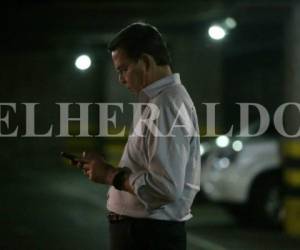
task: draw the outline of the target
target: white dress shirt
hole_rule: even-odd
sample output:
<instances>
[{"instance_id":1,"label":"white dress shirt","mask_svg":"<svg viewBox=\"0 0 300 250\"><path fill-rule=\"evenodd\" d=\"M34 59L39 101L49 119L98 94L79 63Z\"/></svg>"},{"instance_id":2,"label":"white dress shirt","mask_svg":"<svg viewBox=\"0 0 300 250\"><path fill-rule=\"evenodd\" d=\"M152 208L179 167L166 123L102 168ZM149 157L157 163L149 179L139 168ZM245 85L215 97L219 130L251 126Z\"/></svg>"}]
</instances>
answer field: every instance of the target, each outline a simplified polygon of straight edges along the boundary
<instances>
[{"instance_id":1,"label":"white dress shirt","mask_svg":"<svg viewBox=\"0 0 300 250\"><path fill-rule=\"evenodd\" d=\"M179 74L173 74L149 85L141 91L140 96L141 101L150 105L155 105L159 108L153 111L147 106L141 113L139 119L137 119L132 132L129 137L119 164L120 167L127 167L131 169L132 173L128 179L133 188L135 195L124 191L120 191L112 187L109 189L107 206L108 210L123 215L140 218L148 218L164 220L183 221L191 218L191 214L190 209L194 198L200 187L200 142L198 122L195 108L191 99L185 88L181 83ZM148 119L152 116L153 120Z\"/></svg>"}]
</instances>

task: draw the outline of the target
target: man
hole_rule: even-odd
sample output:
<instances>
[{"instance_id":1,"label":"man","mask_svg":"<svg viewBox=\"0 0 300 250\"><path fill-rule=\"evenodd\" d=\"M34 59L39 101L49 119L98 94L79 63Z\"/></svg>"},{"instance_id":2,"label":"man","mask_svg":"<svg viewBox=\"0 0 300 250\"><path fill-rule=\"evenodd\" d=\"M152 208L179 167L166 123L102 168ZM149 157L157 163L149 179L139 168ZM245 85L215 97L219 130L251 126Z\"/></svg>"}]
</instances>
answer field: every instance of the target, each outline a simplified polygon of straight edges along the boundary
<instances>
[{"instance_id":1,"label":"man","mask_svg":"<svg viewBox=\"0 0 300 250\"><path fill-rule=\"evenodd\" d=\"M109 45L113 63L119 75L119 81L132 92L138 95L141 102L149 104L142 110L139 118L134 126L133 133L129 137L118 168L113 167L104 161L103 157L91 153L83 155L83 168L86 175L93 181L104 184L111 185L108 195L107 207L109 212L110 236L110 246L112 250L147 250L157 250L186 249L186 240L185 221L191 218L190 210L194 197L199 189L200 175L200 144L196 112L192 101L180 80L179 74L173 74L170 65L170 59L166 45L159 31L151 25L143 23L133 23L118 33ZM155 119L149 119L154 114ZM158 108L153 110L153 106Z\"/></svg>"}]
</instances>

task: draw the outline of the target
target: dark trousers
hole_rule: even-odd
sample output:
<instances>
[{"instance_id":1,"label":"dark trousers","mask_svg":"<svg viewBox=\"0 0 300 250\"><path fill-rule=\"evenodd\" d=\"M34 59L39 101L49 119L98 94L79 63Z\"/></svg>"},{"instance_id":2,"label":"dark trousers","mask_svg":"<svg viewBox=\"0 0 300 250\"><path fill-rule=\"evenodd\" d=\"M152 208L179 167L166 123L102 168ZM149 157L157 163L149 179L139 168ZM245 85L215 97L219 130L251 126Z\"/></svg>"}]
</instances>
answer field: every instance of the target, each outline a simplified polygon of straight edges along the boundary
<instances>
[{"instance_id":1,"label":"dark trousers","mask_svg":"<svg viewBox=\"0 0 300 250\"><path fill-rule=\"evenodd\" d=\"M125 218L127 219L116 221L109 221L110 239L110 250L186 250L186 237L185 222L176 222L166 221L147 219L143 219Z\"/></svg>"}]
</instances>

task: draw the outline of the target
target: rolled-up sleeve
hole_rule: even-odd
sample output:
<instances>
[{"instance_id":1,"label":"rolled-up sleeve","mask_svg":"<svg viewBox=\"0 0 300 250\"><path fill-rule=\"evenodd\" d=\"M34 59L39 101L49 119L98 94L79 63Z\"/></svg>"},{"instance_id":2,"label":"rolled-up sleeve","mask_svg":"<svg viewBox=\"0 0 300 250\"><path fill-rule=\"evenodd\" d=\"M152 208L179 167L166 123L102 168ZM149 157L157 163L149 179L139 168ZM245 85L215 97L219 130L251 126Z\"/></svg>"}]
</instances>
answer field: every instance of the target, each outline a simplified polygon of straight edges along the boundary
<instances>
[{"instance_id":1,"label":"rolled-up sleeve","mask_svg":"<svg viewBox=\"0 0 300 250\"><path fill-rule=\"evenodd\" d=\"M144 205L149 212L154 209L160 208L166 204L174 202L181 197L184 187L186 168L190 155L190 145L191 137L186 135L191 127L191 122L193 119L191 116L192 112L188 112L183 115L178 114L179 106L169 102L168 105L163 105L160 109L160 115L156 122L153 126L156 126L163 135L169 135L167 136L161 136L153 135L153 130L147 126L146 136L143 139L143 143L141 146L141 152L145 154L146 163L144 170L134 172L130 177L130 183L133 187L137 197Z\"/></svg>"}]
</instances>

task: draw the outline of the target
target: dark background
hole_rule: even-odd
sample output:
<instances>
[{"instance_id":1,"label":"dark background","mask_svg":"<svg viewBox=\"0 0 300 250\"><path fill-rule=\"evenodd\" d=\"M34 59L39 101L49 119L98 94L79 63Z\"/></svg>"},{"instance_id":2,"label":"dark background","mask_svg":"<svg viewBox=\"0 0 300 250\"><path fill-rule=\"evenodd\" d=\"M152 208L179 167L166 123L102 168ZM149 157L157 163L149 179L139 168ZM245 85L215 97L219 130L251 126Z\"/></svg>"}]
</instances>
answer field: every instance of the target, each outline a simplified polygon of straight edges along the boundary
<instances>
[{"instance_id":1,"label":"dark background","mask_svg":"<svg viewBox=\"0 0 300 250\"><path fill-rule=\"evenodd\" d=\"M198 112L201 129L206 130L206 110L203 103L219 103L216 119L218 131L226 131L231 124L239 128L240 114L236 102L250 102L263 104L271 115L285 99L288 92L289 64L293 59L293 52L289 52L290 46L294 41L291 37L296 28L290 24L295 5L293 1L198 1L194 0L176 1L79 1L10 1L1 4L0 13L0 103L16 103L16 111L2 107L1 118L8 112L10 119L9 129L1 122L1 134L12 133L17 125L19 129L18 136L10 138L0 137L1 196L0 211L0 249L92 249L101 237L107 238L107 228L99 228L105 223L105 190L100 190L82 177L79 171L67 168L59 156L60 151L78 152L91 149L100 150L109 155L108 145L116 143L105 138L80 138L76 137L60 138L55 137L59 132L59 109L55 103L102 102L122 102L128 109L128 104L136 99L118 84L117 80L106 45L110 38L125 25L135 21L145 21L157 26L165 36L172 54L174 71L180 73L182 81L192 96ZM39 103L36 113L36 133L45 133L53 123L54 135L50 138L24 138L25 120L25 110L23 102ZM209 38L207 31L211 24L220 22L229 16L236 20L237 26L228 33L224 40L214 41ZM81 72L74 67L75 58L82 53L90 55L92 62L91 68ZM97 129L99 116L96 109L91 111L91 130ZM130 125L130 112L121 115L121 125ZM253 121L257 119L257 113L253 112L249 120ZM78 124L74 123L74 135L78 134ZM78 108L71 111L74 116L78 115ZM111 161L117 162L117 157L110 156ZM124 142L124 138L118 138L117 143ZM102 201L103 205L97 204L97 199ZM114 154L119 155L120 149Z\"/></svg>"},{"instance_id":2,"label":"dark background","mask_svg":"<svg viewBox=\"0 0 300 250\"><path fill-rule=\"evenodd\" d=\"M289 1L187 1L182 2L126 1L14 1L1 8L1 76L1 102L15 102L19 111L16 116L22 116L21 102L40 102L41 113L38 119L37 129L57 121L58 108L54 106L56 102L122 102L127 103L134 100L117 82L112 66L110 56L105 46L113 34L131 22L142 20L156 25L165 36L172 54L174 72L180 72L183 82L191 94L197 108L202 129L206 126L206 109L202 103L211 102L219 102L217 117L217 124L220 129L232 124L239 124L239 111L236 102L256 102L265 106L271 114L283 102L286 66L286 53L289 19L294 5ZM233 17L237 23L237 27L229 31L228 35L222 41L214 41L209 38L207 31L210 25L223 21L227 17ZM83 52L91 56L93 63L89 70L81 72L74 67L75 58ZM130 123L130 118L125 116L126 122Z\"/></svg>"}]
</instances>

